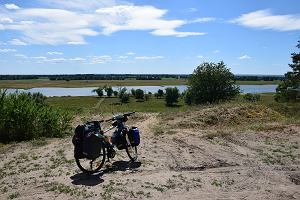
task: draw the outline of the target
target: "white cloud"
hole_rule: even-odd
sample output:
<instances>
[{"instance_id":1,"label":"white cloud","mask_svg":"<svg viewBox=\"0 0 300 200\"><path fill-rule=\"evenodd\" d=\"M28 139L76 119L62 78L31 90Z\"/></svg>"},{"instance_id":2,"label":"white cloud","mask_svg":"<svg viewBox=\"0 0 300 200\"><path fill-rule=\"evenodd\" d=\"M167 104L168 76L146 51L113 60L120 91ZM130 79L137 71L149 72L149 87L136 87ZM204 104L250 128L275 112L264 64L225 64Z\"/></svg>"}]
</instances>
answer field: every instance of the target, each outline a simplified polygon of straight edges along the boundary
<instances>
[{"instance_id":1,"label":"white cloud","mask_svg":"<svg viewBox=\"0 0 300 200\"><path fill-rule=\"evenodd\" d=\"M124 59L128 58L128 56L119 56L119 59Z\"/></svg>"},{"instance_id":2,"label":"white cloud","mask_svg":"<svg viewBox=\"0 0 300 200\"><path fill-rule=\"evenodd\" d=\"M199 10L196 8L188 8L187 11L190 12L197 12Z\"/></svg>"},{"instance_id":3,"label":"white cloud","mask_svg":"<svg viewBox=\"0 0 300 200\"><path fill-rule=\"evenodd\" d=\"M6 53L13 52L17 52L17 50L15 49L0 49L0 53Z\"/></svg>"},{"instance_id":4,"label":"white cloud","mask_svg":"<svg viewBox=\"0 0 300 200\"><path fill-rule=\"evenodd\" d=\"M0 22L3 23L13 23L13 20L11 18L7 17L2 17L4 18L0 18Z\"/></svg>"},{"instance_id":5,"label":"white cloud","mask_svg":"<svg viewBox=\"0 0 300 200\"><path fill-rule=\"evenodd\" d=\"M115 32L125 30L150 30L152 35L165 36L172 36L183 37L197 35L202 35L206 33L190 32L182 32L176 31L176 29L188 23L182 20L165 20L161 18L167 13L167 10L158 9L152 6L144 6L122 5L105 8L101 8L96 11L102 19L106 19L100 23L103 28L102 34L109 35Z\"/></svg>"},{"instance_id":6,"label":"white cloud","mask_svg":"<svg viewBox=\"0 0 300 200\"><path fill-rule=\"evenodd\" d=\"M87 63L92 64L103 64L109 62L113 60L111 56L107 55L102 55L104 56L93 56L89 58L89 62Z\"/></svg>"},{"instance_id":7,"label":"white cloud","mask_svg":"<svg viewBox=\"0 0 300 200\"><path fill-rule=\"evenodd\" d=\"M85 58L77 57L75 58L71 58L68 60L73 61L86 61L86 59Z\"/></svg>"},{"instance_id":8,"label":"white cloud","mask_svg":"<svg viewBox=\"0 0 300 200\"><path fill-rule=\"evenodd\" d=\"M165 57L161 56L138 56L134 58L137 60L151 60L162 59Z\"/></svg>"},{"instance_id":9,"label":"white cloud","mask_svg":"<svg viewBox=\"0 0 300 200\"><path fill-rule=\"evenodd\" d=\"M190 23L202 23L211 22L216 20L216 18L208 17L204 17L206 18L198 18L194 20L190 21Z\"/></svg>"},{"instance_id":10,"label":"white cloud","mask_svg":"<svg viewBox=\"0 0 300 200\"><path fill-rule=\"evenodd\" d=\"M178 19L163 19L168 11L151 6L136 6L132 4L126 4L118 5L114 0L106 0L102 1L96 0L87 1L71 0L45 0L47 5L59 6L59 8L43 8L42 3L40 8L22 8L11 11L10 10L0 13L0 19L3 24L0 24L0 30L12 30L21 33L22 42L29 44L49 44L53 45L64 44L71 44L73 45L86 44L86 36L96 36L101 34L106 35L110 35L116 32L125 30L136 31L147 31L156 36L169 36L182 37L202 35L207 34L202 32L180 31L176 30L191 22ZM203 18L202 21L209 20L208 18ZM81 10L80 6L85 6Z\"/></svg>"},{"instance_id":11,"label":"white cloud","mask_svg":"<svg viewBox=\"0 0 300 200\"><path fill-rule=\"evenodd\" d=\"M220 53L220 50L214 50L213 53L215 54Z\"/></svg>"},{"instance_id":12,"label":"white cloud","mask_svg":"<svg viewBox=\"0 0 300 200\"><path fill-rule=\"evenodd\" d=\"M14 4L5 4L5 8L11 10L16 10L20 9L20 7Z\"/></svg>"},{"instance_id":13,"label":"white cloud","mask_svg":"<svg viewBox=\"0 0 300 200\"><path fill-rule=\"evenodd\" d=\"M135 55L137 53L132 52L128 52L125 54L130 55Z\"/></svg>"},{"instance_id":14,"label":"white cloud","mask_svg":"<svg viewBox=\"0 0 300 200\"><path fill-rule=\"evenodd\" d=\"M63 52L47 52L48 55L63 55Z\"/></svg>"},{"instance_id":15,"label":"white cloud","mask_svg":"<svg viewBox=\"0 0 300 200\"><path fill-rule=\"evenodd\" d=\"M230 22L239 24L247 27L263 29L269 29L279 31L287 31L300 30L300 16L298 15L274 15L269 11L271 10L257 10L259 11L252 12L245 14L244 14L239 17L235 19L230 21Z\"/></svg>"},{"instance_id":16,"label":"white cloud","mask_svg":"<svg viewBox=\"0 0 300 200\"><path fill-rule=\"evenodd\" d=\"M197 58L204 58L204 56L200 55L198 55Z\"/></svg>"},{"instance_id":17,"label":"white cloud","mask_svg":"<svg viewBox=\"0 0 300 200\"><path fill-rule=\"evenodd\" d=\"M248 60L253 58L247 55L243 55L243 56L238 57L238 59L243 60Z\"/></svg>"},{"instance_id":18,"label":"white cloud","mask_svg":"<svg viewBox=\"0 0 300 200\"><path fill-rule=\"evenodd\" d=\"M18 39L13 39L8 42L8 43L12 45L19 45L24 46L28 44Z\"/></svg>"}]
</instances>

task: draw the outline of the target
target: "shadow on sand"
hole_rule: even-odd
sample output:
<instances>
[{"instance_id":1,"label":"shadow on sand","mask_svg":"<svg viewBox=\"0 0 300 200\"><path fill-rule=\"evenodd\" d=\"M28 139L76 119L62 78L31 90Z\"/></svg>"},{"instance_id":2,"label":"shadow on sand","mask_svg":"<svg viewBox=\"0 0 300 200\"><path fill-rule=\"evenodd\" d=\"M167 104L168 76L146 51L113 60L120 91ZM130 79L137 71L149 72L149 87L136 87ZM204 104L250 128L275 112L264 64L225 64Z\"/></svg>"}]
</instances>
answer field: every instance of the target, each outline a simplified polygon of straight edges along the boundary
<instances>
[{"instance_id":1,"label":"shadow on sand","mask_svg":"<svg viewBox=\"0 0 300 200\"><path fill-rule=\"evenodd\" d=\"M91 174L83 173L79 173L71 176L70 179L72 179L72 184L76 185L95 186L104 182L104 179L102 179L103 174L108 174L117 171L119 171L134 170L140 167L142 162L119 161L116 161L112 163L110 167L108 167L97 173Z\"/></svg>"}]
</instances>

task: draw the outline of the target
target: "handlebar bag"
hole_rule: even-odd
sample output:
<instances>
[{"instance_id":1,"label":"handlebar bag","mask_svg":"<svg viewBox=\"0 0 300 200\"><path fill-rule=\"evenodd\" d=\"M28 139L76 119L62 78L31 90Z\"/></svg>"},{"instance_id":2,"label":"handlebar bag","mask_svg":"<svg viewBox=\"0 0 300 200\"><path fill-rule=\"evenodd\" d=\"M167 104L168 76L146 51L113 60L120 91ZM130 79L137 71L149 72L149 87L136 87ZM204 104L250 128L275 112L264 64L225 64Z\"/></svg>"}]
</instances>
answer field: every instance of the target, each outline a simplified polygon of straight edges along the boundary
<instances>
[{"instance_id":1,"label":"handlebar bag","mask_svg":"<svg viewBox=\"0 0 300 200\"><path fill-rule=\"evenodd\" d=\"M137 127L131 127L128 133L128 137L132 146L135 147L133 146L138 146L140 143L140 136L139 131Z\"/></svg>"}]
</instances>

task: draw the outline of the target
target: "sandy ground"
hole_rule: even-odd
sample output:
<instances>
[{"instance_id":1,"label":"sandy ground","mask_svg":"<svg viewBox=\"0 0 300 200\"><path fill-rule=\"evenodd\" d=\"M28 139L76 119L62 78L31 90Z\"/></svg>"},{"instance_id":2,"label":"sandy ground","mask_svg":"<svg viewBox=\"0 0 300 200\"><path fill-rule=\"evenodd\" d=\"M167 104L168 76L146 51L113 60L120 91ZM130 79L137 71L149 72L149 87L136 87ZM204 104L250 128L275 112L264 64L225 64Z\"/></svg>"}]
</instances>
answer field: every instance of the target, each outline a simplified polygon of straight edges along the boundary
<instances>
[{"instance_id":1,"label":"sandy ground","mask_svg":"<svg viewBox=\"0 0 300 200\"><path fill-rule=\"evenodd\" d=\"M73 147L70 137L62 139L49 139L46 144L36 144L29 142L14 144L1 147L0 152L0 199L179 199L296 199L300 199L300 126L295 124L286 126L275 125L271 124L269 129L262 131L249 130L241 131L232 131L225 137L216 135L207 137L207 129L195 128L181 128L177 126L172 129L172 119L168 121L162 121L157 114L144 114L128 122L136 125L140 128L142 141L139 147L139 160L135 163L129 163L126 153L118 150L117 156L96 175L86 175L80 172L73 159ZM167 134L159 134L155 135L153 129L158 126L164 126L165 122L171 124L171 131Z\"/></svg>"}]
</instances>

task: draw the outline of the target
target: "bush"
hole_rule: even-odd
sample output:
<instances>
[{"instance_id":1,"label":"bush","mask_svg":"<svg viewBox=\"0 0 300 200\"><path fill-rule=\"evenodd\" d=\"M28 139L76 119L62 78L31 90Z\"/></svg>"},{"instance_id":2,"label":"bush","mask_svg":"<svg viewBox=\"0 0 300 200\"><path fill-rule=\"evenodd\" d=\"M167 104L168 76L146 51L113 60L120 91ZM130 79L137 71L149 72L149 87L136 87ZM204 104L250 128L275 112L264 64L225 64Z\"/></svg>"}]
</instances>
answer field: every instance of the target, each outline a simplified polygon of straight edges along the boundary
<instances>
[{"instance_id":1,"label":"bush","mask_svg":"<svg viewBox=\"0 0 300 200\"><path fill-rule=\"evenodd\" d=\"M133 97L134 95L134 98L136 94L136 90L135 89L131 89L131 93Z\"/></svg>"},{"instance_id":2,"label":"bush","mask_svg":"<svg viewBox=\"0 0 300 200\"><path fill-rule=\"evenodd\" d=\"M113 94L116 98L118 95L118 91L113 91Z\"/></svg>"},{"instance_id":3,"label":"bush","mask_svg":"<svg viewBox=\"0 0 300 200\"><path fill-rule=\"evenodd\" d=\"M161 98L162 98L164 94L163 90L159 89L157 93L158 97Z\"/></svg>"},{"instance_id":4,"label":"bush","mask_svg":"<svg viewBox=\"0 0 300 200\"><path fill-rule=\"evenodd\" d=\"M135 98L137 99L141 99L141 101L144 97L144 91L140 89L136 89L138 90L135 90Z\"/></svg>"},{"instance_id":5,"label":"bush","mask_svg":"<svg viewBox=\"0 0 300 200\"><path fill-rule=\"evenodd\" d=\"M103 88L99 87L98 88L93 90L92 92L98 93L96 94L100 97L102 97L104 95L103 90Z\"/></svg>"},{"instance_id":6,"label":"bush","mask_svg":"<svg viewBox=\"0 0 300 200\"><path fill-rule=\"evenodd\" d=\"M243 99L247 101L254 102L255 102L259 101L261 96L258 94L254 94L248 93L244 95L243 94Z\"/></svg>"},{"instance_id":7,"label":"bush","mask_svg":"<svg viewBox=\"0 0 300 200\"><path fill-rule=\"evenodd\" d=\"M105 87L105 91L107 96L110 97L111 97L114 91L113 91L112 87Z\"/></svg>"},{"instance_id":8,"label":"bush","mask_svg":"<svg viewBox=\"0 0 300 200\"><path fill-rule=\"evenodd\" d=\"M230 71L230 70L226 68L225 64L222 62L216 63L218 64L204 62L195 69L193 73L188 80L189 87L188 89L191 100L193 102L196 104L207 103L211 103L218 102L222 100L227 100L231 99L236 96L239 92L239 87L235 85L234 75Z\"/></svg>"},{"instance_id":9,"label":"bush","mask_svg":"<svg viewBox=\"0 0 300 200\"><path fill-rule=\"evenodd\" d=\"M191 105L192 103L192 99L191 92L189 90L185 90L187 91L184 91L183 95L182 93L184 100L184 101L187 105Z\"/></svg>"},{"instance_id":10,"label":"bush","mask_svg":"<svg viewBox=\"0 0 300 200\"><path fill-rule=\"evenodd\" d=\"M128 92L127 94L127 89L125 88L121 88L119 92L119 98L122 104L123 103L128 103L129 101L129 97L130 99Z\"/></svg>"},{"instance_id":11,"label":"bush","mask_svg":"<svg viewBox=\"0 0 300 200\"><path fill-rule=\"evenodd\" d=\"M173 104L178 102L179 95L179 91L177 87L173 88L166 88L166 93L165 97L166 105L168 106L172 106Z\"/></svg>"},{"instance_id":12,"label":"bush","mask_svg":"<svg viewBox=\"0 0 300 200\"><path fill-rule=\"evenodd\" d=\"M16 141L21 141L35 139L41 137L61 137L70 131L70 126L71 116L67 113L57 109L51 107L45 103L45 98L42 94L16 93L7 95L4 90L0 90L0 142L5 143Z\"/></svg>"}]
</instances>

